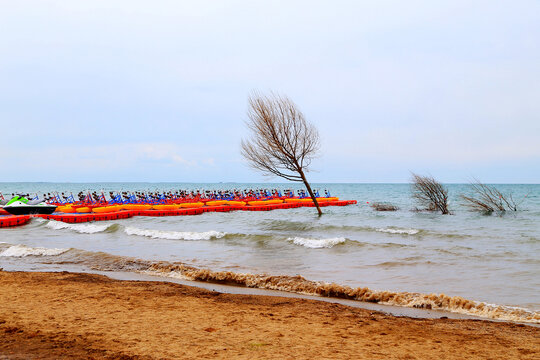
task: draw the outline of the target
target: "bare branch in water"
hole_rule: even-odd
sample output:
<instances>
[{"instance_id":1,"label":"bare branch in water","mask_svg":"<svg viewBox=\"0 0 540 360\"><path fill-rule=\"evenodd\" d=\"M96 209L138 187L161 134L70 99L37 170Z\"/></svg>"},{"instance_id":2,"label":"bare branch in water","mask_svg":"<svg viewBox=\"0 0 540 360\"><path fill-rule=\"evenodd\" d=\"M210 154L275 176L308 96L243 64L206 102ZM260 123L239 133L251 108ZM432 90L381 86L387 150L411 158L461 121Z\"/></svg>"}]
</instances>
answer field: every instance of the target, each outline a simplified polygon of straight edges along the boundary
<instances>
[{"instance_id":1,"label":"bare branch in water","mask_svg":"<svg viewBox=\"0 0 540 360\"><path fill-rule=\"evenodd\" d=\"M413 196L425 210L432 211L441 211L442 214L450 214L448 207L448 191L443 185L430 176L422 176L412 173L412 184Z\"/></svg>"},{"instance_id":2,"label":"bare branch in water","mask_svg":"<svg viewBox=\"0 0 540 360\"><path fill-rule=\"evenodd\" d=\"M463 194L459 195L465 202L465 206L474 211L480 211L486 213L512 211L517 211L519 206L524 199L519 203L515 201L511 193L503 193L493 186L486 185L477 180L476 180L470 184L472 195L468 196Z\"/></svg>"},{"instance_id":3,"label":"bare branch in water","mask_svg":"<svg viewBox=\"0 0 540 360\"><path fill-rule=\"evenodd\" d=\"M388 203L380 203L376 202L369 205L376 211L395 211L399 210L399 207L396 206Z\"/></svg>"}]
</instances>

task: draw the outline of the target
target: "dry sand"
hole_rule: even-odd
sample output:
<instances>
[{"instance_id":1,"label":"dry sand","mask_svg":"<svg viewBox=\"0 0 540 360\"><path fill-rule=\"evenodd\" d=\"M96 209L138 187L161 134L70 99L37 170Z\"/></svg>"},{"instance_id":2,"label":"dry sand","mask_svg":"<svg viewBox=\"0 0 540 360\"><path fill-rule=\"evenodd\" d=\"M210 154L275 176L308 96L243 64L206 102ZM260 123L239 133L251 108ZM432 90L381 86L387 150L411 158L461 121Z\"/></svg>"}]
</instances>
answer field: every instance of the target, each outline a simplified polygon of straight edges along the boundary
<instances>
[{"instance_id":1,"label":"dry sand","mask_svg":"<svg viewBox=\"0 0 540 360\"><path fill-rule=\"evenodd\" d=\"M0 359L55 359L64 358L159 359L163 358L296 359L540 359L540 328L516 324L469 320L403 318L337 304L300 299L245 295L224 294L171 283L113 280L103 276L72 273L0 272Z\"/></svg>"}]
</instances>

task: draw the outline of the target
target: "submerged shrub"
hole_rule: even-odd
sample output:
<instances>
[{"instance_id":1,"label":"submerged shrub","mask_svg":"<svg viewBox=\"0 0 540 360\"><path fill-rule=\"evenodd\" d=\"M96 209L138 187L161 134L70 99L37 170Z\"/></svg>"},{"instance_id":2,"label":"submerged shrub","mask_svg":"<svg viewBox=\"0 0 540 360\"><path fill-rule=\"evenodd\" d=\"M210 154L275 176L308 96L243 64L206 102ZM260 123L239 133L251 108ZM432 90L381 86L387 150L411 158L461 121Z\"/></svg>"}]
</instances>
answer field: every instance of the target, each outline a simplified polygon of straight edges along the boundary
<instances>
[{"instance_id":1,"label":"submerged shrub","mask_svg":"<svg viewBox=\"0 0 540 360\"><path fill-rule=\"evenodd\" d=\"M369 205L376 211L395 211L399 210L399 207L396 206L388 203L380 203L376 202Z\"/></svg>"},{"instance_id":2,"label":"submerged shrub","mask_svg":"<svg viewBox=\"0 0 540 360\"><path fill-rule=\"evenodd\" d=\"M478 181L474 181L470 186L472 195L468 196L463 194L460 195L461 199L465 201L465 206L474 211L478 211L486 213L513 211L517 211L521 202L517 203L514 199L512 193L503 193L496 188L496 187L484 184Z\"/></svg>"},{"instance_id":3,"label":"submerged shrub","mask_svg":"<svg viewBox=\"0 0 540 360\"><path fill-rule=\"evenodd\" d=\"M442 214L450 214L448 207L448 191L442 184L430 176L422 176L412 173L412 186L413 196L424 209L422 210L431 211L441 211Z\"/></svg>"}]
</instances>

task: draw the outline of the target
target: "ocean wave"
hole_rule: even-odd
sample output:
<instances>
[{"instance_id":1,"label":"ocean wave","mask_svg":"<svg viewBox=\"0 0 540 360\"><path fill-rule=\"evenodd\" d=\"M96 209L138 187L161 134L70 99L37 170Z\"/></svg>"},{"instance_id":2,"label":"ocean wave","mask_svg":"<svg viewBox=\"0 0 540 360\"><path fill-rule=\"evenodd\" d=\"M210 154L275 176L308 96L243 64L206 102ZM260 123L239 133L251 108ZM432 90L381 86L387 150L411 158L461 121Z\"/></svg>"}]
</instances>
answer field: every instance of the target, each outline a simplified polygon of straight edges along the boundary
<instances>
[{"instance_id":1,"label":"ocean wave","mask_svg":"<svg viewBox=\"0 0 540 360\"><path fill-rule=\"evenodd\" d=\"M285 220L270 220L264 222L263 228L266 230L290 231L305 231L310 230L316 227L319 228L321 227L308 222L291 221Z\"/></svg>"},{"instance_id":2,"label":"ocean wave","mask_svg":"<svg viewBox=\"0 0 540 360\"><path fill-rule=\"evenodd\" d=\"M292 231L298 232L301 231L308 231L312 230L323 231L368 231L373 230L372 228L360 226L343 225L339 225L319 223L313 223L305 221L277 220L271 220L263 222L263 230Z\"/></svg>"},{"instance_id":3,"label":"ocean wave","mask_svg":"<svg viewBox=\"0 0 540 360\"><path fill-rule=\"evenodd\" d=\"M195 267L181 263L173 263L165 261L157 262L103 253L73 249L65 255L50 258L51 264L74 263L88 266L92 269L98 271L123 271L134 272L163 277L177 278L236 286L274 290L309 295L338 298L396 306L438 310L464 314L499 320L540 324L540 313L522 308L491 304L470 300L457 296L450 296L443 294L427 294L417 293L373 290L366 287L353 287L331 283L312 281L300 276L256 274L227 271L217 271ZM55 254L64 252L68 249L43 249L37 251L48 252Z\"/></svg>"},{"instance_id":4,"label":"ocean wave","mask_svg":"<svg viewBox=\"0 0 540 360\"><path fill-rule=\"evenodd\" d=\"M338 244L345 243L346 239L342 237L335 238L319 239L314 239L298 237L293 237L286 240L293 242L294 244L303 246L309 248L330 248Z\"/></svg>"},{"instance_id":5,"label":"ocean wave","mask_svg":"<svg viewBox=\"0 0 540 360\"><path fill-rule=\"evenodd\" d=\"M387 243L375 243L369 244L376 247L391 248L399 248L410 247L414 245L403 244L390 242L385 242Z\"/></svg>"},{"instance_id":6,"label":"ocean wave","mask_svg":"<svg viewBox=\"0 0 540 360\"><path fill-rule=\"evenodd\" d=\"M0 253L0 257L15 257L38 256L55 256L64 253L70 249L54 248L48 248L38 247L34 248L23 245L13 245L8 248Z\"/></svg>"},{"instance_id":7,"label":"ocean wave","mask_svg":"<svg viewBox=\"0 0 540 360\"><path fill-rule=\"evenodd\" d=\"M420 256L410 256L412 257L401 258L403 259L398 259L395 261L387 261L371 265L367 265L367 266L374 267L378 267L389 268L405 266L413 266L421 264L431 264L432 262Z\"/></svg>"},{"instance_id":8,"label":"ocean wave","mask_svg":"<svg viewBox=\"0 0 540 360\"><path fill-rule=\"evenodd\" d=\"M89 223L81 224L74 224L62 222L60 221L50 220L45 226L48 228L56 230L68 229L80 233L87 234L91 234L109 231L110 232L117 230L120 226L117 224L110 224L112 223L102 224Z\"/></svg>"},{"instance_id":9,"label":"ocean wave","mask_svg":"<svg viewBox=\"0 0 540 360\"><path fill-rule=\"evenodd\" d=\"M489 304L470 300L457 296L450 296L443 294L429 294L373 290L366 287L360 288L354 288L337 284L312 281L306 279L299 275L295 276L280 275L276 276L261 274L238 273L227 271L214 271L207 269L201 269L181 264L154 263L142 273L160 276L182 278L194 281L212 282L238 286L276 290L310 295L339 298L396 306L440 310L500 320L540 324L540 313L521 308Z\"/></svg>"},{"instance_id":10,"label":"ocean wave","mask_svg":"<svg viewBox=\"0 0 540 360\"><path fill-rule=\"evenodd\" d=\"M168 231L148 229L143 229L132 227L127 227L123 230L126 234L131 235L143 236L155 239L178 240L205 240L218 239L223 237L227 234L224 232L213 231L199 232L186 232Z\"/></svg>"},{"instance_id":11,"label":"ocean wave","mask_svg":"<svg viewBox=\"0 0 540 360\"><path fill-rule=\"evenodd\" d=\"M414 235L420 232L421 231L417 229L407 228L377 228L376 231L379 232L395 234L399 234Z\"/></svg>"},{"instance_id":12,"label":"ocean wave","mask_svg":"<svg viewBox=\"0 0 540 360\"><path fill-rule=\"evenodd\" d=\"M264 229L268 230L289 231L308 231L312 230L323 231L342 231L365 232L380 232L393 234L414 235L420 233L422 230L411 228L400 228L396 227L376 228L365 226L344 225L322 224L283 220L272 220L264 223Z\"/></svg>"}]
</instances>

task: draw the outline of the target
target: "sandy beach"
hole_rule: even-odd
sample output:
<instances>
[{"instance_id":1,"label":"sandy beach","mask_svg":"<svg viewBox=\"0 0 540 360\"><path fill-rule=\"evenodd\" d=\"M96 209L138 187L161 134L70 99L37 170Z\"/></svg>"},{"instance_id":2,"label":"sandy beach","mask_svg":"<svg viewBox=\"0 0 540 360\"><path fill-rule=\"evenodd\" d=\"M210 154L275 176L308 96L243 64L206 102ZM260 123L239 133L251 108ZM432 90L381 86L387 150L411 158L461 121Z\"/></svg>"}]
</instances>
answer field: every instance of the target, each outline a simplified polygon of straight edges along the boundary
<instances>
[{"instance_id":1,"label":"sandy beach","mask_svg":"<svg viewBox=\"0 0 540 360\"><path fill-rule=\"evenodd\" d=\"M302 299L226 294L171 283L157 282L113 280L104 276L63 272L57 273L2 272L0 274L0 359L55 359L59 358L156 359L194 358L289 359L327 358L338 359L363 358L398 359L499 359L538 359L540 352L540 328L510 323L468 320L404 318L336 304Z\"/></svg>"}]
</instances>

